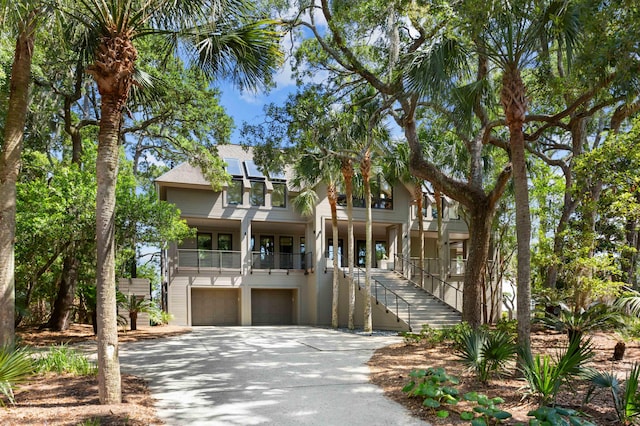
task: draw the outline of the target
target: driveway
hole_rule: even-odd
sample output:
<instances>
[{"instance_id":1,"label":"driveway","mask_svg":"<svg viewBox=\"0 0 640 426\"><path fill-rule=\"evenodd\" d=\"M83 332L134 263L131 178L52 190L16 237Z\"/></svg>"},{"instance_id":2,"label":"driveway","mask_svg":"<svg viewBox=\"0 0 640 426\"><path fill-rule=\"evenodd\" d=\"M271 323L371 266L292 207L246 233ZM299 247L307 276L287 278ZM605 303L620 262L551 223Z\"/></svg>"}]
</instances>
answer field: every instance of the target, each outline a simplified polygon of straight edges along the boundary
<instances>
[{"instance_id":1,"label":"driveway","mask_svg":"<svg viewBox=\"0 0 640 426\"><path fill-rule=\"evenodd\" d=\"M410 416L402 406L385 398L379 388L369 383L367 362L376 348L401 341L398 336L366 336L319 328L293 327L195 327L192 333L176 337L122 344L120 358L123 372L133 373L149 379L152 394L157 400L158 415L169 425L255 425L261 424L284 425L424 425L425 423Z\"/></svg>"}]
</instances>

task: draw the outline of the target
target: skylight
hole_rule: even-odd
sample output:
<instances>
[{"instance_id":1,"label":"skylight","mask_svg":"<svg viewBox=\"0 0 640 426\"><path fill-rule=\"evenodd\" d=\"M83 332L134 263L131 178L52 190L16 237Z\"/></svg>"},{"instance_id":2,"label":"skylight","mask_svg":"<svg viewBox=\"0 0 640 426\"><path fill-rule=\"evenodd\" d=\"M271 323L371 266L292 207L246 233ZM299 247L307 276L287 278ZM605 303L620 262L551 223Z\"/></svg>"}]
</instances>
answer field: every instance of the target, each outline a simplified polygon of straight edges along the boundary
<instances>
[{"instance_id":1,"label":"skylight","mask_svg":"<svg viewBox=\"0 0 640 426\"><path fill-rule=\"evenodd\" d=\"M235 158L223 158L223 160L227 165L226 170L230 175L238 177L239 176L240 178L243 174L241 169L239 160Z\"/></svg>"},{"instance_id":2,"label":"skylight","mask_svg":"<svg viewBox=\"0 0 640 426\"><path fill-rule=\"evenodd\" d=\"M245 160L244 163L246 174L248 178L260 178L264 179L265 177L264 175L258 168L252 160Z\"/></svg>"}]
</instances>

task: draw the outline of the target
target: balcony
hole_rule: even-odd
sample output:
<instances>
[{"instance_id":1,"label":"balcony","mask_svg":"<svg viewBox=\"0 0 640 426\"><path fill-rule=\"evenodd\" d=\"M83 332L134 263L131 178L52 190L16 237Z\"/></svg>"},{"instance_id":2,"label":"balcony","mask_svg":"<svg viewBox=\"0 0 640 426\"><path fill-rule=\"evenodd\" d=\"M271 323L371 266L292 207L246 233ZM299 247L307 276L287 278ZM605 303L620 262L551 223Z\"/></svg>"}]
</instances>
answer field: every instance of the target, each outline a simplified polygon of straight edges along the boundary
<instances>
[{"instance_id":1,"label":"balcony","mask_svg":"<svg viewBox=\"0 0 640 426\"><path fill-rule=\"evenodd\" d=\"M178 268L181 269L203 271L218 271L220 272L230 270L240 271L242 263L240 251L213 250L187 249L178 249Z\"/></svg>"},{"instance_id":2,"label":"balcony","mask_svg":"<svg viewBox=\"0 0 640 426\"><path fill-rule=\"evenodd\" d=\"M262 251L253 251L251 254L251 273L255 270L283 270L288 272L291 270L302 270L306 272L313 268L311 253L270 253Z\"/></svg>"}]
</instances>

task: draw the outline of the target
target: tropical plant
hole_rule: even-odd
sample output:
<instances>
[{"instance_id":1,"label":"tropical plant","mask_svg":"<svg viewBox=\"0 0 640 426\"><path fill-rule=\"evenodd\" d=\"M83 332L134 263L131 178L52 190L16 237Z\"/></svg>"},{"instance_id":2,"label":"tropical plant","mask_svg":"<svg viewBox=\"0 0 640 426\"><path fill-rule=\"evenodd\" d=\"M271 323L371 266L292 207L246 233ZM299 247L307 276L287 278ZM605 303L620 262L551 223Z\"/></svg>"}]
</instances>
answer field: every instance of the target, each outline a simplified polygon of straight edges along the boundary
<instances>
[{"instance_id":1,"label":"tropical plant","mask_svg":"<svg viewBox=\"0 0 640 426\"><path fill-rule=\"evenodd\" d=\"M30 355L26 349L22 348L17 349L11 346L4 346L0 348L0 393L8 399L11 404L15 404L14 391L15 386L25 381L34 371L33 361ZM4 406L4 402L0 400L0 404Z\"/></svg>"},{"instance_id":2,"label":"tropical plant","mask_svg":"<svg viewBox=\"0 0 640 426\"><path fill-rule=\"evenodd\" d=\"M538 403L542 406L554 403L558 392L562 384L588 374L583 365L594 355L590 339L584 342L575 339L570 341L564 352L557 356L555 362L550 355L538 355L534 357L528 349L520 349L520 357L523 363L519 368L527 382L528 393L538 398Z\"/></svg>"},{"instance_id":3,"label":"tropical plant","mask_svg":"<svg viewBox=\"0 0 640 426\"><path fill-rule=\"evenodd\" d=\"M138 296L134 294L126 295L119 293L118 298L119 306L127 311L130 322L130 329L133 331L137 330L137 318L139 313L147 313L149 314L154 313L159 310L156 304L151 300L145 299L144 296Z\"/></svg>"},{"instance_id":4,"label":"tropical plant","mask_svg":"<svg viewBox=\"0 0 640 426\"><path fill-rule=\"evenodd\" d=\"M132 87L143 83L135 67L138 55L134 41L138 38L155 34L164 36L166 41L158 48L165 48L168 55L175 53L178 49L196 63L212 80L216 76L228 77L241 88L255 88L269 79L280 59L278 37L273 28L273 22L253 18L256 9L248 1L162 0L116 0L107 2L98 0L83 0L71 6L67 13L84 29L82 47L88 62L87 72L95 79L100 97L100 116L98 136L96 218L97 266L96 270L97 286L99 387L100 402L104 404L121 403L120 373L118 355L115 273L115 250L114 237L116 181L119 159L119 131Z\"/></svg>"},{"instance_id":5,"label":"tropical plant","mask_svg":"<svg viewBox=\"0 0 640 426\"><path fill-rule=\"evenodd\" d=\"M499 374L504 371L508 362L514 359L517 352L517 348L513 341L513 337L507 333L500 331L491 331L479 328L464 330L456 340L456 348L461 362L476 373L478 378L482 383L486 383L492 374Z\"/></svg>"},{"instance_id":6,"label":"tropical plant","mask_svg":"<svg viewBox=\"0 0 640 426\"><path fill-rule=\"evenodd\" d=\"M443 404L456 405L459 400L458 396L460 392L454 386L459 384L459 380L455 377L448 375L444 368L435 368L431 367L425 370L414 370L410 373L411 381L403 387L402 391L410 395L423 398L423 405L435 411ZM449 416L449 412L443 409L436 411L436 415L440 418L445 418Z\"/></svg>"},{"instance_id":7,"label":"tropical plant","mask_svg":"<svg viewBox=\"0 0 640 426\"><path fill-rule=\"evenodd\" d=\"M559 315L550 314L538 318L537 321L548 327L562 332L566 332L570 341L577 339L579 341L585 333L600 330L619 329L625 326L624 316L619 310L604 303L594 303L590 305L585 309L576 311L569 308L564 302L558 305L560 311Z\"/></svg>"},{"instance_id":8,"label":"tropical plant","mask_svg":"<svg viewBox=\"0 0 640 426\"><path fill-rule=\"evenodd\" d=\"M589 375L588 379L592 385L587 394L585 402L590 400L596 388L602 388L610 390L615 411L621 424L626 425L633 424L637 424L640 413L640 395L639 390L640 364L634 364L623 385L619 381L615 374L606 372L595 371Z\"/></svg>"},{"instance_id":9,"label":"tropical plant","mask_svg":"<svg viewBox=\"0 0 640 426\"><path fill-rule=\"evenodd\" d=\"M487 426L493 424L500 424L502 421L512 417L512 414L498 408L498 405L504 402L504 399L500 397L496 397L490 398L485 395L474 392L470 392L463 395L463 400L468 401L475 402L477 405L473 408L473 412L465 411L460 414L461 419L471 421L472 426Z\"/></svg>"},{"instance_id":10,"label":"tropical plant","mask_svg":"<svg viewBox=\"0 0 640 426\"><path fill-rule=\"evenodd\" d=\"M582 413L575 410L557 406L553 407L545 406L541 406L535 410L529 411L527 415L535 418L529 421L529 426L596 426L595 424L582 418Z\"/></svg>"}]
</instances>

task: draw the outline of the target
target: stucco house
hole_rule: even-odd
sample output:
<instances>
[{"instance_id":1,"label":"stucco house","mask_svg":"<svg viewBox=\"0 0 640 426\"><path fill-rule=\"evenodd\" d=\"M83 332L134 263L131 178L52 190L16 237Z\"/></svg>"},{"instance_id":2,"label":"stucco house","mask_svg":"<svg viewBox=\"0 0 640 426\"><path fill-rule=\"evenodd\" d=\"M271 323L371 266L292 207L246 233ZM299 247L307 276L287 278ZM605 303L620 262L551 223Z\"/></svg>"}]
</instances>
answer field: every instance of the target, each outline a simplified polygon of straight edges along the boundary
<instances>
[{"instance_id":1,"label":"stucco house","mask_svg":"<svg viewBox=\"0 0 640 426\"><path fill-rule=\"evenodd\" d=\"M329 325L331 321L332 277L332 259L337 245L337 254L343 258L347 245L347 222L346 207L338 206L339 241L334 245L329 204L323 187L318 190L319 201L312 216L303 217L293 208L291 200L298 194L286 174L266 177L255 165L251 151L236 145L219 146L219 155L225 160L232 182L220 191L214 191L198 169L187 163L181 164L159 177L156 182L160 198L176 205L189 225L197 229L197 237L178 244L171 244L164 254L163 268L167 308L174 317L172 323L191 326L206 325ZM399 268L398 262L419 257L418 217L410 188L400 184L391 186L379 177L374 177L379 180L373 198L373 241L369 249L376 254L373 265L379 270ZM425 265L436 277L444 264L448 281L459 287L466 257L468 233L465 223L458 217L456 206L445 201L440 209L444 213L442 218L440 251L437 242L437 209L429 195L424 195L427 202L423 217L426 231ZM357 203L353 213L356 264L364 266L365 240L365 210ZM382 304L375 305L374 328L406 329L407 325ZM341 284L340 323L345 326L347 319L346 281Z\"/></svg>"}]
</instances>

